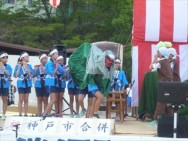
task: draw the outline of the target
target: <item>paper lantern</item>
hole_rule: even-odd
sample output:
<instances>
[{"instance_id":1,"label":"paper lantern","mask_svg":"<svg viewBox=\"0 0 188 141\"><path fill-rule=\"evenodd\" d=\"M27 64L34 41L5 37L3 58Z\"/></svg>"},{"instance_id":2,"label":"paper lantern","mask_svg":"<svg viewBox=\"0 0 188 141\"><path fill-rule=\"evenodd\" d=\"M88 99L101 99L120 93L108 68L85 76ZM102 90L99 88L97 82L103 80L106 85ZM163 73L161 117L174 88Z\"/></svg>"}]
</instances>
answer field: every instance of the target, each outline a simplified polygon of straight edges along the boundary
<instances>
[{"instance_id":1,"label":"paper lantern","mask_svg":"<svg viewBox=\"0 0 188 141\"><path fill-rule=\"evenodd\" d=\"M56 7L60 5L60 0L51 0L49 1L51 6L55 8L58 8Z\"/></svg>"}]
</instances>

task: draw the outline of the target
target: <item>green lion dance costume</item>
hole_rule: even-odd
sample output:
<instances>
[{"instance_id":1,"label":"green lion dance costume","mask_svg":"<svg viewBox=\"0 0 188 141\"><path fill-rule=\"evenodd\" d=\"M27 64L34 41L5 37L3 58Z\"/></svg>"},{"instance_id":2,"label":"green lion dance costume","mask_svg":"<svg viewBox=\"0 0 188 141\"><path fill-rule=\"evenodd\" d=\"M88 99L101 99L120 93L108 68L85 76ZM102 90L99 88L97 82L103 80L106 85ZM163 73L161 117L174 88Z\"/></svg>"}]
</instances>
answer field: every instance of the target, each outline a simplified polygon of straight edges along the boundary
<instances>
[{"instance_id":1,"label":"green lion dance costume","mask_svg":"<svg viewBox=\"0 0 188 141\"><path fill-rule=\"evenodd\" d=\"M97 85L97 86L105 96L107 96L111 82L111 80L113 73L114 69L113 64L115 57L113 52L109 50L104 51L104 52L95 45L93 44L88 43L84 43L74 51L72 55L70 56L68 64L69 64L71 74L73 79L75 83L78 88L82 89L87 88L88 84Z\"/></svg>"}]
</instances>

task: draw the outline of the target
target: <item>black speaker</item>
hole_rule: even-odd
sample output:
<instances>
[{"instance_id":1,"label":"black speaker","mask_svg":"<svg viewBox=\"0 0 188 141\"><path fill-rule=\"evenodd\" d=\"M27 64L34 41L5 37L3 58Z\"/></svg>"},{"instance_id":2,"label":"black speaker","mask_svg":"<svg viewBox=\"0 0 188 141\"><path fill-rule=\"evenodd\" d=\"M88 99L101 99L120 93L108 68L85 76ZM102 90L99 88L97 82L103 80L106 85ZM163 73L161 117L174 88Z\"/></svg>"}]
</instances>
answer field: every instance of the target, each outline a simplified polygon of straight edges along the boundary
<instances>
[{"instance_id":1,"label":"black speaker","mask_svg":"<svg viewBox=\"0 0 188 141\"><path fill-rule=\"evenodd\" d=\"M174 120L173 116L169 116L163 115L164 116L159 116L158 121L158 125L157 132L159 137L173 137L173 120ZM177 129L177 137L180 138L188 138L188 116L178 116Z\"/></svg>"},{"instance_id":2,"label":"black speaker","mask_svg":"<svg viewBox=\"0 0 188 141\"><path fill-rule=\"evenodd\" d=\"M67 49L66 45L54 45L54 48L57 48L58 52L58 54L63 56L64 58L64 64L66 65L67 60L66 62L67 58L66 60L67 56Z\"/></svg>"}]
</instances>

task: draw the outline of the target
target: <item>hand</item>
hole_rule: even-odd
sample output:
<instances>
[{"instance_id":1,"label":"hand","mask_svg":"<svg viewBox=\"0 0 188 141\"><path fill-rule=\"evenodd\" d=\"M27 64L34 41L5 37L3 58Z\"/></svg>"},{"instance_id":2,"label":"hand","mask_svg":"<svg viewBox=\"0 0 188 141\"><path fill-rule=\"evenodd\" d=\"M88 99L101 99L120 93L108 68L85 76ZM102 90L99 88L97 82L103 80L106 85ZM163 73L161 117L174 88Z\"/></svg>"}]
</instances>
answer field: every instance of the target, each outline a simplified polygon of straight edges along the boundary
<instances>
[{"instance_id":1,"label":"hand","mask_svg":"<svg viewBox=\"0 0 188 141\"><path fill-rule=\"evenodd\" d=\"M19 66L17 67L21 67L21 63L16 64Z\"/></svg>"},{"instance_id":2,"label":"hand","mask_svg":"<svg viewBox=\"0 0 188 141\"><path fill-rule=\"evenodd\" d=\"M0 61L0 67L4 66L3 65L2 61L1 63Z\"/></svg>"},{"instance_id":3,"label":"hand","mask_svg":"<svg viewBox=\"0 0 188 141\"><path fill-rule=\"evenodd\" d=\"M69 66L67 69L66 67L66 72L69 72L70 70Z\"/></svg>"},{"instance_id":4,"label":"hand","mask_svg":"<svg viewBox=\"0 0 188 141\"><path fill-rule=\"evenodd\" d=\"M59 65L58 62L55 62L55 69L57 70Z\"/></svg>"},{"instance_id":5,"label":"hand","mask_svg":"<svg viewBox=\"0 0 188 141\"><path fill-rule=\"evenodd\" d=\"M2 66L0 66L0 70L4 71L6 69Z\"/></svg>"},{"instance_id":6,"label":"hand","mask_svg":"<svg viewBox=\"0 0 188 141\"><path fill-rule=\"evenodd\" d=\"M40 66L36 65L34 67L35 72L39 67Z\"/></svg>"},{"instance_id":7,"label":"hand","mask_svg":"<svg viewBox=\"0 0 188 141\"><path fill-rule=\"evenodd\" d=\"M41 70L44 74L45 72L45 67L43 66L41 66Z\"/></svg>"}]
</instances>

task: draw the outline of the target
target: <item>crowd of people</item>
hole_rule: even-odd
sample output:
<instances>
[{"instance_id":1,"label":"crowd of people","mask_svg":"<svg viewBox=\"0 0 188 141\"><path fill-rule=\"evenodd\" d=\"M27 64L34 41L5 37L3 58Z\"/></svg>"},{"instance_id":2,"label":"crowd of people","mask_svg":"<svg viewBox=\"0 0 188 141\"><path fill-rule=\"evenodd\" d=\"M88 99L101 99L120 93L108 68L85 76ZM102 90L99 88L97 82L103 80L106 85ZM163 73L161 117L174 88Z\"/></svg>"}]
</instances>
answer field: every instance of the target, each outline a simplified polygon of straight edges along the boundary
<instances>
[{"instance_id":1,"label":"crowd of people","mask_svg":"<svg viewBox=\"0 0 188 141\"><path fill-rule=\"evenodd\" d=\"M162 42L162 41L157 44L157 51L155 55L154 56L153 61L149 67L151 70L152 71L157 71L158 75L158 81L177 82L181 82L179 74L179 68L177 54L176 49L172 47L172 43L170 42ZM154 120L148 124L154 126L156 126L157 125L158 115L169 114L171 115L173 110L164 103L157 102L156 109L154 115Z\"/></svg>"},{"instance_id":2,"label":"crowd of people","mask_svg":"<svg viewBox=\"0 0 188 141\"><path fill-rule=\"evenodd\" d=\"M51 112L53 106L55 106L55 117L63 117L63 98L66 87L70 98L69 105L70 103L70 109L71 117L76 117L83 116L85 113L86 118L92 118L94 117L99 118L98 112L100 107L103 100L103 92L99 85L88 84L84 89L78 87L75 82L72 76L71 67L68 65L64 65L64 59L62 55L58 55L58 50L54 48L55 49L50 50L49 56L50 58L48 60L48 55L42 53L39 57L40 65L36 65L32 66L29 62L29 54L26 52L22 52L14 69L8 64L8 54L5 52L0 52L0 96L2 97L3 105L3 110L1 118L4 120L6 119L6 114L8 102L11 101L14 103L9 95L16 92L16 88L11 85L11 76L15 77L17 80L18 102L18 110L19 116L28 116L28 103L29 95L31 92L32 83L32 79L35 80L34 84L37 100L37 106L38 110L37 115L45 118L52 115ZM125 73L121 67L121 60L112 54L105 55L105 66L109 71L113 66L114 70L110 84L109 90L113 91L114 90L125 91L128 84ZM88 106L87 109L84 105L84 99L88 94ZM74 111L73 105L75 99L76 110ZM131 105L131 101L129 98L129 106ZM102 82L104 80L101 78ZM12 90L10 93L10 89ZM129 91L130 94L130 88Z\"/></svg>"}]
</instances>

